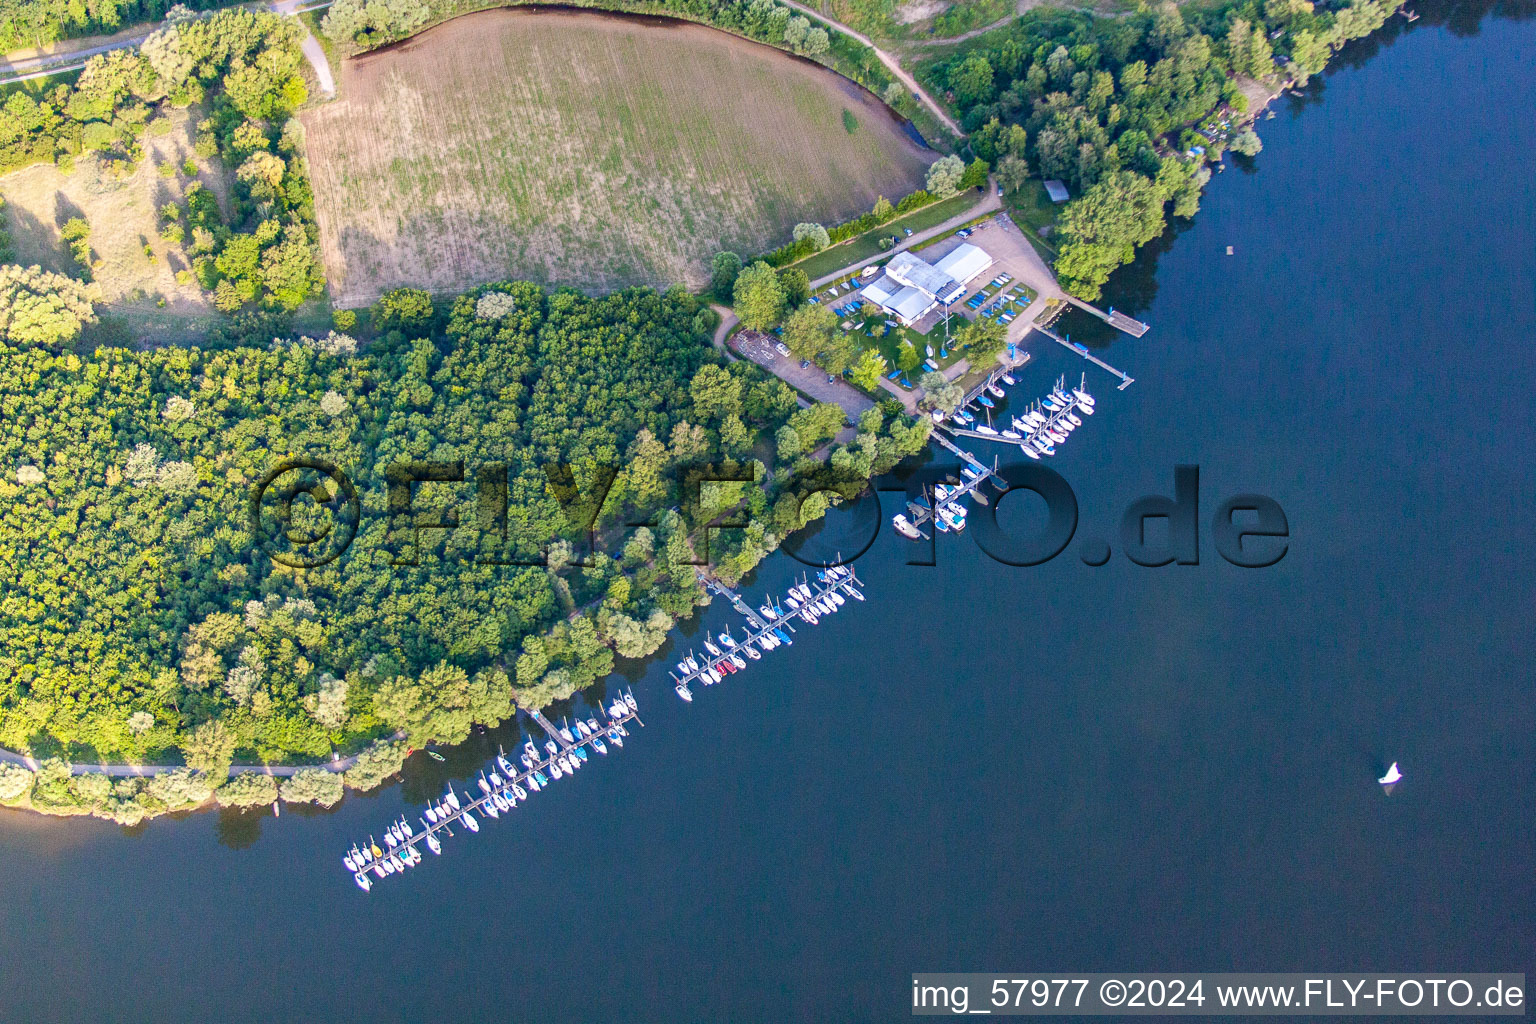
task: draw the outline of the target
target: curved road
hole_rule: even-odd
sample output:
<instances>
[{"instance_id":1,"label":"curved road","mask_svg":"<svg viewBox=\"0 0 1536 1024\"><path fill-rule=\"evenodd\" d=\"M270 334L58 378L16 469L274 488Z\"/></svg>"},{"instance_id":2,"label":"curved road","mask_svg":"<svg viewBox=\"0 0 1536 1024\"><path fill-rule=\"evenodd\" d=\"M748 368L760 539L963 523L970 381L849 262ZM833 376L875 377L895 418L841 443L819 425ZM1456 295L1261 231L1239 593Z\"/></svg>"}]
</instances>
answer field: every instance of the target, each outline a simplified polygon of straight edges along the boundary
<instances>
[{"instance_id":1,"label":"curved road","mask_svg":"<svg viewBox=\"0 0 1536 1024\"><path fill-rule=\"evenodd\" d=\"M873 50L884 66L929 108L932 113L958 138L964 138L965 134L957 123L953 121L935 101L901 65L892 55L881 49L869 38L813 8L794 0L780 0L788 6L833 27Z\"/></svg>"}]
</instances>

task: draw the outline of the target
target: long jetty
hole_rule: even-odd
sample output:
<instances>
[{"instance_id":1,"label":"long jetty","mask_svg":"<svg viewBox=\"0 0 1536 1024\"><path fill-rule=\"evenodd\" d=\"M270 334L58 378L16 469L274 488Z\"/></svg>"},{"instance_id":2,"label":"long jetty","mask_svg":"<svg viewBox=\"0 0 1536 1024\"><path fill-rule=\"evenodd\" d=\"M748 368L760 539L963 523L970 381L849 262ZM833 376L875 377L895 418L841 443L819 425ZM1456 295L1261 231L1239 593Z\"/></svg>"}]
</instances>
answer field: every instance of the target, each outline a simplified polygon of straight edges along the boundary
<instances>
[{"instance_id":1,"label":"long jetty","mask_svg":"<svg viewBox=\"0 0 1536 1024\"><path fill-rule=\"evenodd\" d=\"M1076 354L1120 378L1121 382L1117 389L1123 391L1134 382L1133 378L1094 355L1084 346L1064 338L1048 327L1039 324L1035 324L1031 327Z\"/></svg>"},{"instance_id":2,"label":"long jetty","mask_svg":"<svg viewBox=\"0 0 1536 1024\"><path fill-rule=\"evenodd\" d=\"M633 695L626 693L574 729L557 727L534 708L527 713L545 731L556 748L554 753L541 752L530 731L525 748L510 758L504 752L482 769L476 786L482 791L478 797L467 790L462 801L450 782L447 794L430 804L419 820L419 830L400 818L384 830L385 840L381 848L370 835L367 846L355 846L344 854L343 863L365 891L377 881L401 873L423 861L421 847L440 854L442 838L454 836L454 827L477 832L481 822L498 818L557 779L573 774L595 754L622 747L631 722L643 727ZM522 769L505 767L521 761Z\"/></svg>"}]
</instances>

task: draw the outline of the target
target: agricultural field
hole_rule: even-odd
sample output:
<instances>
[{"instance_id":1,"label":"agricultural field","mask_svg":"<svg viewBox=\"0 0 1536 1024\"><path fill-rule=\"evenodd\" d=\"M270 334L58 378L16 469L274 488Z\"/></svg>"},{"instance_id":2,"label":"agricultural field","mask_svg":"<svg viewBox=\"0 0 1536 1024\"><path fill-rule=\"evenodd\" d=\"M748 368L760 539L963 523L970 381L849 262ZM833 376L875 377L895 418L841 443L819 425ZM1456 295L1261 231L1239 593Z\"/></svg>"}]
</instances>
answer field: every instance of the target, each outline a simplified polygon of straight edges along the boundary
<instances>
[{"instance_id":1,"label":"agricultural field","mask_svg":"<svg viewBox=\"0 0 1536 1024\"><path fill-rule=\"evenodd\" d=\"M159 209L164 203L180 200L190 180L183 167L189 159L199 165L196 176L222 200L228 190L225 176L194 156L190 113L178 110L170 120L169 131L144 137L145 158L125 174L93 153L80 157L67 175L52 164L33 165L0 177L1 221L13 240L15 264L34 265L75 277L81 273L60 230L70 218L83 217L91 228L88 239L94 261L93 276L101 295L100 311L132 322L137 336L150 338L199 330L222 319L195 280L179 285L175 272L189 268L183 247L161 239ZM174 173L162 174L160 167L174 168Z\"/></svg>"},{"instance_id":2,"label":"agricultural field","mask_svg":"<svg viewBox=\"0 0 1536 1024\"><path fill-rule=\"evenodd\" d=\"M705 284L711 254L725 248L750 256L785 243L797 221L833 223L867 211L881 194L895 201L920 185L933 152L918 144L874 96L818 66L702 26L565 11L495 10L460 18L386 50L348 61L342 68L339 100L303 114L326 272L336 306L363 306L391 287L410 285L444 293L509 276L601 292L631 285Z\"/></svg>"}]
</instances>

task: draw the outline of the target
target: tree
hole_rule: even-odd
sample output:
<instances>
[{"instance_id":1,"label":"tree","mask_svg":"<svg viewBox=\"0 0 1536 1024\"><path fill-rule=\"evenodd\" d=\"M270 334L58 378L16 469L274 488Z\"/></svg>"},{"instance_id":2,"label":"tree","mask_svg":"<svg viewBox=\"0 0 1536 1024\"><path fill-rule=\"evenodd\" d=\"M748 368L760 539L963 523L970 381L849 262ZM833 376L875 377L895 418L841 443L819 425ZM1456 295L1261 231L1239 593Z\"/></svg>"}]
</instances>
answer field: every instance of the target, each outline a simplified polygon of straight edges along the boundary
<instances>
[{"instance_id":1,"label":"tree","mask_svg":"<svg viewBox=\"0 0 1536 1024\"><path fill-rule=\"evenodd\" d=\"M76 340L85 326L96 322L92 291L82 283L34 266L26 268L10 265L0 267L0 338L22 345L34 345L58 349Z\"/></svg>"},{"instance_id":2,"label":"tree","mask_svg":"<svg viewBox=\"0 0 1536 1024\"><path fill-rule=\"evenodd\" d=\"M1010 153L1002 157L998 165L996 173L999 183L1006 192L1015 192L1024 187L1029 177L1029 167L1025 159Z\"/></svg>"},{"instance_id":3,"label":"tree","mask_svg":"<svg viewBox=\"0 0 1536 1024\"><path fill-rule=\"evenodd\" d=\"M713 257L711 267L711 290L717 301L728 302L732 300L734 285L743 265L740 256L733 252L721 251Z\"/></svg>"},{"instance_id":4,"label":"tree","mask_svg":"<svg viewBox=\"0 0 1536 1024\"><path fill-rule=\"evenodd\" d=\"M323 807L330 807L341 801L344 791L343 777L339 774L319 767L300 768L280 784L279 793L284 801L290 803L313 803Z\"/></svg>"},{"instance_id":5,"label":"tree","mask_svg":"<svg viewBox=\"0 0 1536 1024\"><path fill-rule=\"evenodd\" d=\"M344 780L346 785L359 790L365 790L374 788L403 768L406 747L398 741L377 741L358 755L353 767L344 772Z\"/></svg>"},{"instance_id":6,"label":"tree","mask_svg":"<svg viewBox=\"0 0 1536 1024\"><path fill-rule=\"evenodd\" d=\"M984 54L974 53L965 58L949 72L949 84L957 99L966 107L991 99L993 92L994 67Z\"/></svg>"},{"instance_id":7,"label":"tree","mask_svg":"<svg viewBox=\"0 0 1536 1024\"><path fill-rule=\"evenodd\" d=\"M832 310L819 303L808 303L793 311L784 322L784 342L794 355L802 359L814 359L830 342L837 325L837 319Z\"/></svg>"},{"instance_id":8,"label":"tree","mask_svg":"<svg viewBox=\"0 0 1536 1024\"><path fill-rule=\"evenodd\" d=\"M826 228L822 224L811 222L803 222L795 225L792 234L794 241L798 242L809 239L815 250L825 249L831 242Z\"/></svg>"},{"instance_id":9,"label":"tree","mask_svg":"<svg viewBox=\"0 0 1536 1024\"><path fill-rule=\"evenodd\" d=\"M384 293L373 307L373 322L381 330L400 330L404 332L414 332L423 330L430 324L434 311L430 294L422 289L399 288Z\"/></svg>"},{"instance_id":10,"label":"tree","mask_svg":"<svg viewBox=\"0 0 1536 1024\"><path fill-rule=\"evenodd\" d=\"M1250 127L1245 129L1232 140L1230 147L1233 151L1247 157L1256 156L1262 149L1262 143L1259 137Z\"/></svg>"},{"instance_id":11,"label":"tree","mask_svg":"<svg viewBox=\"0 0 1536 1024\"><path fill-rule=\"evenodd\" d=\"M877 390L888 368L886 360L873 350L869 349L864 351L856 361L852 369L851 378L855 384L867 391Z\"/></svg>"},{"instance_id":12,"label":"tree","mask_svg":"<svg viewBox=\"0 0 1536 1024\"><path fill-rule=\"evenodd\" d=\"M727 415L739 414L742 404L742 382L725 367L713 364L707 364L699 368L690 385L695 417L704 421L720 419Z\"/></svg>"},{"instance_id":13,"label":"tree","mask_svg":"<svg viewBox=\"0 0 1536 1024\"><path fill-rule=\"evenodd\" d=\"M1129 171L1120 171L1105 178L1066 206L1059 225L1063 242L1055 267L1065 289L1089 301L1098 297L1101 286L1116 267L1133 260L1135 249L1161 234L1165 224L1162 208L1166 198L1147 177Z\"/></svg>"},{"instance_id":14,"label":"tree","mask_svg":"<svg viewBox=\"0 0 1536 1024\"><path fill-rule=\"evenodd\" d=\"M211 779L218 780L225 778L228 774L237 740L235 734L221 721L216 719L203 722L191 731L183 742L182 747L187 764L191 769L202 772Z\"/></svg>"},{"instance_id":15,"label":"tree","mask_svg":"<svg viewBox=\"0 0 1536 1024\"><path fill-rule=\"evenodd\" d=\"M964 396L964 391L957 383L946 380L941 372L930 371L923 374L918 383L923 392L922 404L926 407L939 409L947 413L953 412L959 405Z\"/></svg>"},{"instance_id":16,"label":"tree","mask_svg":"<svg viewBox=\"0 0 1536 1024\"><path fill-rule=\"evenodd\" d=\"M882 100L889 106L894 107L905 98L905 90L902 84L898 81L890 81L882 92Z\"/></svg>"},{"instance_id":17,"label":"tree","mask_svg":"<svg viewBox=\"0 0 1536 1024\"><path fill-rule=\"evenodd\" d=\"M919 366L923 360L923 356L909 340L904 338L897 350L897 367L904 372L909 372Z\"/></svg>"},{"instance_id":18,"label":"tree","mask_svg":"<svg viewBox=\"0 0 1536 1024\"><path fill-rule=\"evenodd\" d=\"M990 168L987 161L977 158L966 166L958 185L959 189L982 187L986 184Z\"/></svg>"},{"instance_id":19,"label":"tree","mask_svg":"<svg viewBox=\"0 0 1536 1024\"><path fill-rule=\"evenodd\" d=\"M267 805L276 802L278 795L278 786L275 778L260 772L240 772L214 791L214 797L220 806L244 808Z\"/></svg>"},{"instance_id":20,"label":"tree","mask_svg":"<svg viewBox=\"0 0 1536 1024\"><path fill-rule=\"evenodd\" d=\"M890 219L894 214L894 208L890 202L883 195L879 195L872 209L872 215L877 223L884 223Z\"/></svg>"},{"instance_id":21,"label":"tree","mask_svg":"<svg viewBox=\"0 0 1536 1024\"><path fill-rule=\"evenodd\" d=\"M785 302L784 291L774 270L765 262L758 261L740 272L734 285L734 311L744 326L753 330L766 330L778 322L782 314Z\"/></svg>"},{"instance_id":22,"label":"tree","mask_svg":"<svg viewBox=\"0 0 1536 1024\"><path fill-rule=\"evenodd\" d=\"M929 167L925 181L925 190L941 198L956 194L965 171L965 165L961 158L952 154L937 159Z\"/></svg>"},{"instance_id":23,"label":"tree","mask_svg":"<svg viewBox=\"0 0 1536 1024\"><path fill-rule=\"evenodd\" d=\"M809 280L804 270L797 267L788 267L779 271L777 276L784 295L784 308L793 309L806 302L810 296Z\"/></svg>"},{"instance_id":24,"label":"tree","mask_svg":"<svg viewBox=\"0 0 1536 1024\"><path fill-rule=\"evenodd\" d=\"M775 436L776 449L778 461L782 464L788 465L802 454L803 448L799 434L793 427L786 424L778 429Z\"/></svg>"},{"instance_id":25,"label":"tree","mask_svg":"<svg viewBox=\"0 0 1536 1024\"><path fill-rule=\"evenodd\" d=\"M956 343L967 351L970 362L973 367L981 368L995 358L1004 349L1006 337L1006 327L994 320L984 317L979 317L961 328L955 335Z\"/></svg>"}]
</instances>

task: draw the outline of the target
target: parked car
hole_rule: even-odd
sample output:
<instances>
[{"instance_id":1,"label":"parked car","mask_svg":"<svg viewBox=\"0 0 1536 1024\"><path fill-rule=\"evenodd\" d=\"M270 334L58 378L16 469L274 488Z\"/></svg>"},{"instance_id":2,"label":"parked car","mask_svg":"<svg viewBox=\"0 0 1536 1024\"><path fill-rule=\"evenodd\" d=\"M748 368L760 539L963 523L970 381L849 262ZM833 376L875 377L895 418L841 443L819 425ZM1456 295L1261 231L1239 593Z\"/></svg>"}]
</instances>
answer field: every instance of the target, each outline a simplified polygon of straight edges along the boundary
<instances>
[{"instance_id":1,"label":"parked car","mask_svg":"<svg viewBox=\"0 0 1536 1024\"><path fill-rule=\"evenodd\" d=\"M790 355L790 351L784 343L779 342L775 344L775 348L781 356L787 357Z\"/></svg>"},{"instance_id":2,"label":"parked car","mask_svg":"<svg viewBox=\"0 0 1536 1024\"><path fill-rule=\"evenodd\" d=\"M908 228L904 228L905 235L909 237L913 235L912 229Z\"/></svg>"},{"instance_id":3,"label":"parked car","mask_svg":"<svg viewBox=\"0 0 1536 1024\"><path fill-rule=\"evenodd\" d=\"M800 368L803 369L808 368L811 362L807 359L803 359L800 363Z\"/></svg>"},{"instance_id":4,"label":"parked car","mask_svg":"<svg viewBox=\"0 0 1536 1024\"><path fill-rule=\"evenodd\" d=\"M962 238L968 238L972 233L970 229L962 228L957 233L958 236Z\"/></svg>"}]
</instances>

